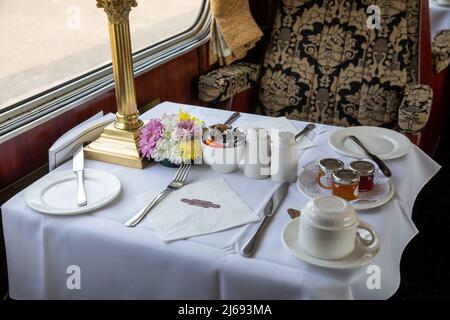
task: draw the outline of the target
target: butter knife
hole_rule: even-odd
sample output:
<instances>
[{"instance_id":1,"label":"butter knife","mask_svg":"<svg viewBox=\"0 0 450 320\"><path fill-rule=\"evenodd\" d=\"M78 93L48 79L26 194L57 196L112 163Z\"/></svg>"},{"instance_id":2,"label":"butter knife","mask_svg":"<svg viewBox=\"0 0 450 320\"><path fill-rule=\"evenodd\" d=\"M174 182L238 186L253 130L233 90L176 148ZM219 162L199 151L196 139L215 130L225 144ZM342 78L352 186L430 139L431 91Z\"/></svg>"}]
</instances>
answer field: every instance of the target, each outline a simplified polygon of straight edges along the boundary
<instances>
[{"instance_id":1,"label":"butter knife","mask_svg":"<svg viewBox=\"0 0 450 320\"><path fill-rule=\"evenodd\" d=\"M273 215L276 211L278 207L283 200L288 190L290 184L286 182L280 185L273 194L265 206L263 210L263 216L256 230L242 248L240 252L242 256L247 257L251 257L254 253L256 249L258 241L263 231L267 225L270 221Z\"/></svg>"},{"instance_id":2,"label":"butter knife","mask_svg":"<svg viewBox=\"0 0 450 320\"><path fill-rule=\"evenodd\" d=\"M361 142L357 137L353 135L351 135L347 136L356 144L357 144L367 156L375 162L386 177L390 177L391 176L391 172L390 170L384 162L377 156L371 153Z\"/></svg>"},{"instance_id":3,"label":"butter knife","mask_svg":"<svg viewBox=\"0 0 450 320\"><path fill-rule=\"evenodd\" d=\"M76 201L78 206L84 206L88 203L87 202L84 185L84 151L82 143L77 149L74 154L73 159L73 171L76 173L77 177L77 194Z\"/></svg>"}]
</instances>

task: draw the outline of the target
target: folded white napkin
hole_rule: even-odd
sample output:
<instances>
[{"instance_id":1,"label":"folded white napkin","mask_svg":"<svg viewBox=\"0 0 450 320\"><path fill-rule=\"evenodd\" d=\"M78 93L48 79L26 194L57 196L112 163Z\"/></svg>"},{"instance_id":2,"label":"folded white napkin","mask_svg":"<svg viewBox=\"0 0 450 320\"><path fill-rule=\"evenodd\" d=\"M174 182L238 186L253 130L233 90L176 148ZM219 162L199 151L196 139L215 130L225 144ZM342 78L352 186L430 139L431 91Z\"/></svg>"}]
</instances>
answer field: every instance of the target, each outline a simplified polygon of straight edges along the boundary
<instances>
[{"instance_id":1,"label":"folded white napkin","mask_svg":"<svg viewBox=\"0 0 450 320\"><path fill-rule=\"evenodd\" d=\"M279 130L281 132L290 132L294 134L297 134L301 131L293 125L290 120L285 117L267 117L266 119L253 122L240 124L239 127L243 129L258 128L263 128L269 130L269 135L271 129ZM311 141L310 134L299 139L297 147L300 150L308 149L317 146ZM319 131L314 136L321 134L324 131Z\"/></svg>"},{"instance_id":2,"label":"folded white napkin","mask_svg":"<svg viewBox=\"0 0 450 320\"><path fill-rule=\"evenodd\" d=\"M249 208L229 186L224 179L218 178L189 184L178 190L172 192L165 198L148 214L147 218L159 236L164 241L169 241L217 232L245 224L258 221L259 217ZM162 190L154 190L137 196L137 200L142 207L147 204Z\"/></svg>"},{"instance_id":3,"label":"folded white napkin","mask_svg":"<svg viewBox=\"0 0 450 320\"><path fill-rule=\"evenodd\" d=\"M49 171L51 171L66 161L72 158L74 152L79 145L83 143L92 141L99 137L103 131L104 127L114 121L115 117L114 113L109 113L103 116L103 112L100 112L70 130L60 137L49 149Z\"/></svg>"}]
</instances>

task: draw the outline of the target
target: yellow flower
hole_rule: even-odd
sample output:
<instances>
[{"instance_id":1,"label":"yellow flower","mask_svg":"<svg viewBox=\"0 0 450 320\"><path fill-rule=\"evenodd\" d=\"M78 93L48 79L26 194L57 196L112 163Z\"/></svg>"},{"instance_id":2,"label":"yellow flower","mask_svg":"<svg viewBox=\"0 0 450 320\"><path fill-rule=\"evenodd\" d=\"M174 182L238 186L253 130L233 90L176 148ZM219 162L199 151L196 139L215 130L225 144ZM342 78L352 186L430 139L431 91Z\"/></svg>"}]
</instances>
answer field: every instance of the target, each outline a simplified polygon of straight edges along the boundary
<instances>
[{"instance_id":1,"label":"yellow flower","mask_svg":"<svg viewBox=\"0 0 450 320\"><path fill-rule=\"evenodd\" d=\"M185 140L180 143L180 146L182 153L181 157L183 162L186 162L190 160L194 160L199 158L202 154L202 150L201 146L200 141L199 139L194 139L190 140Z\"/></svg>"},{"instance_id":2,"label":"yellow flower","mask_svg":"<svg viewBox=\"0 0 450 320\"><path fill-rule=\"evenodd\" d=\"M181 121L185 121L190 120L195 122L196 124L200 122L198 118L194 116L192 116L187 112L183 112L181 108L179 111L179 117Z\"/></svg>"},{"instance_id":3,"label":"yellow flower","mask_svg":"<svg viewBox=\"0 0 450 320\"><path fill-rule=\"evenodd\" d=\"M179 117L181 121L186 121L190 119L190 114L189 116L188 112L183 112L181 108L179 111Z\"/></svg>"}]
</instances>

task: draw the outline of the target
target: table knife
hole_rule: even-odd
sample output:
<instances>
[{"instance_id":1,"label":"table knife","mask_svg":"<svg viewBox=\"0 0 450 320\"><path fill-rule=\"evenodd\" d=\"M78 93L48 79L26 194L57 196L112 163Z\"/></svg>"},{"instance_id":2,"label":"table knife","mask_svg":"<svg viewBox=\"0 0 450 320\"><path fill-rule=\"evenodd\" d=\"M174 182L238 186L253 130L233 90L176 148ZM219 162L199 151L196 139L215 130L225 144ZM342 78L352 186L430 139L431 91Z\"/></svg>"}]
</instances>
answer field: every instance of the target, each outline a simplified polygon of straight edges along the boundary
<instances>
[{"instance_id":1,"label":"table knife","mask_svg":"<svg viewBox=\"0 0 450 320\"><path fill-rule=\"evenodd\" d=\"M361 142L357 137L353 135L351 135L347 136L356 144L357 144L367 156L375 162L386 177L390 177L391 176L391 172L390 170L384 162L377 156L371 153Z\"/></svg>"},{"instance_id":2,"label":"table knife","mask_svg":"<svg viewBox=\"0 0 450 320\"><path fill-rule=\"evenodd\" d=\"M281 184L273 194L265 206L263 210L263 216L256 230L242 248L240 252L242 256L246 257L250 257L254 254L259 239L264 229L267 225L276 211L278 207L283 200L289 188L290 183L286 182L286 183Z\"/></svg>"},{"instance_id":3,"label":"table knife","mask_svg":"<svg viewBox=\"0 0 450 320\"><path fill-rule=\"evenodd\" d=\"M77 149L74 154L73 159L73 170L77 175L77 192L76 201L78 206L83 206L87 204L87 202L84 185L84 151L82 143Z\"/></svg>"}]
</instances>

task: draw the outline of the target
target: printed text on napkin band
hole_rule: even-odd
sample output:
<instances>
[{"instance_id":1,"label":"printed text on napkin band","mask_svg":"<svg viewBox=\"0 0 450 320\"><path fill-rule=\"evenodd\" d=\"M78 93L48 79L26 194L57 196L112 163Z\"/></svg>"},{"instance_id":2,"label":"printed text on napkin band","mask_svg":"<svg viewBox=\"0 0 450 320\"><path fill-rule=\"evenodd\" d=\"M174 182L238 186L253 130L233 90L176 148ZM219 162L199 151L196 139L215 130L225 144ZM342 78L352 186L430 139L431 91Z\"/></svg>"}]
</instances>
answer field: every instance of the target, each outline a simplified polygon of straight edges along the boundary
<instances>
[{"instance_id":1,"label":"printed text on napkin band","mask_svg":"<svg viewBox=\"0 0 450 320\"><path fill-rule=\"evenodd\" d=\"M195 206L206 208L216 208L214 209L220 208L220 205L213 203L212 202L198 199L190 199L183 198L181 201L190 205Z\"/></svg>"}]
</instances>

